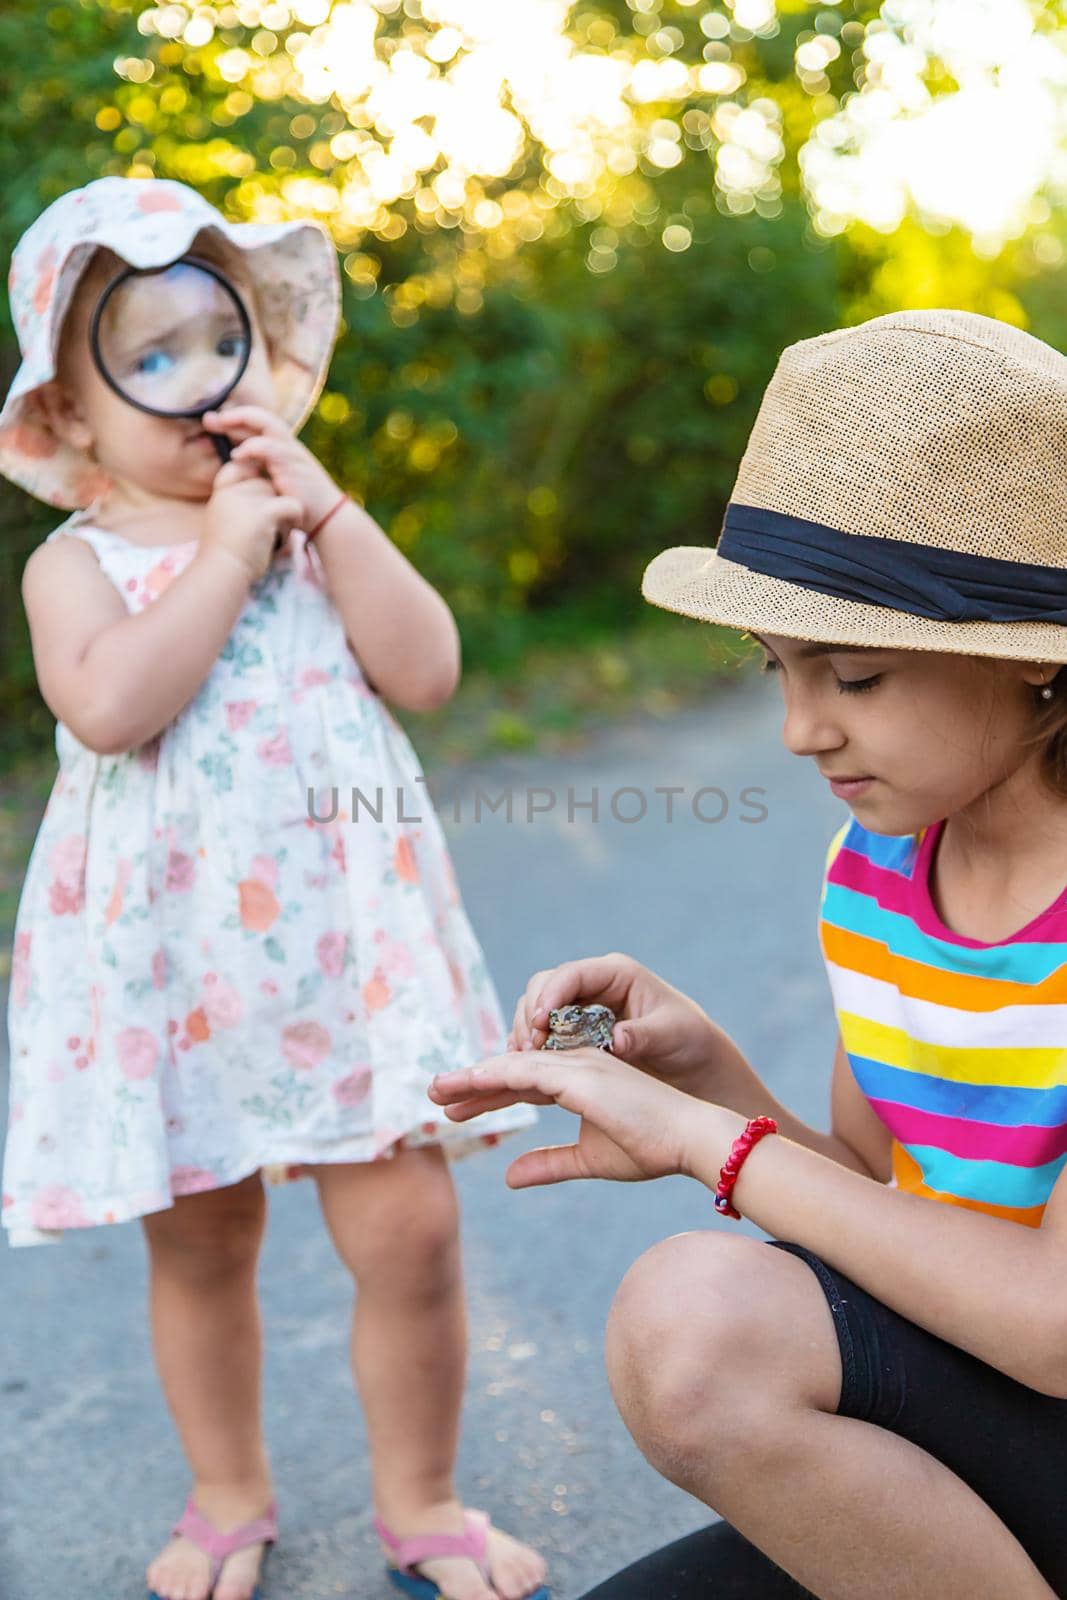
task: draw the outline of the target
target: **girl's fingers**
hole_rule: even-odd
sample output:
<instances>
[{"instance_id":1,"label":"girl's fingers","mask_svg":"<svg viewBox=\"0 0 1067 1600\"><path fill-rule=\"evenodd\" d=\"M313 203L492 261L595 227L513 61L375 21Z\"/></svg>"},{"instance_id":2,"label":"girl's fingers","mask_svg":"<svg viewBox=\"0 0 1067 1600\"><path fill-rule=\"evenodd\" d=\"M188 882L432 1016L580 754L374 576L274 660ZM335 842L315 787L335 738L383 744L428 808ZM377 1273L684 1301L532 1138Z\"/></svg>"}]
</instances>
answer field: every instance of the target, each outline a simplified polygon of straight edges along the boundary
<instances>
[{"instance_id":1,"label":"girl's fingers","mask_svg":"<svg viewBox=\"0 0 1067 1600\"><path fill-rule=\"evenodd\" d=\"M558 1183L588 1177L580 1161L577 1145L545 1147L525 1152L512 1163L505 1175L508 1186L514 1189Z\"/></svg>"},{"instance_id":2,"label":"girl's fingers","mask_svg":"<svg viewBox=\"0 0 1067 1600\"><path fill-rule=\"evenodd\" d=\"M260 435L281 438L291 438L292 434L280 417L263 407L251 405L233 405L205 413L203 420L204 427L243 436Z\"/></svg>"},{"instance_id":3,"label":"girl's fingers","mask_svg":"<svg viewBox=\"0 0 1067 1600\"><path fill-rule=\"evenodd\" d=\"M479 1103L484 1103L484 1095L480 1095L478 1082L472 1078L469 1071L464 1071L440 1075L433 1079L427 1089L428 1096L436 1105L453 1106L479 1095Z\"/></svg>"},{"instance_id":4,"label":"girl's fingers","mask_svg":"<svg viewBox=\"0 0 1067 1600\"><path fill-rule=\"evenodd\" d=\"M285 442L265 435L251 435L234 447L231 459L269 461L277 463L284 460L289 453L286 449Z\"/></svg>"},{"instance_id":5,"label":"girl's fingers","mask_svg":"<svg viewBox=\"0 0 1067 1600\"><path fill-rule=\"evenodd\" d=\"M512 1057L507 1056L495 1058L476 1067L461 1069L449 1073L436 1075L432 1080L427 1090L428 1096L437 1104L447 1106L475 1098L483 1105L487 1096L508 1092L517 1086L510 1084L499 1063Z\"/></svg>"},{"instance_id":6,"label":"girl's fingers","mask_svg":"<svg viewBox=\"0 0 1067 1600\"><path fill-rule=\"evenodd\" d=\"M547 1033L549 1011L576 1002L590 1003L596 1001L606 1004L617 1010L625 1000L630 978L624 968L630 958L612 953L604 956L584 958L565 963L535 978L528 989L528 1019L531 1026Z\"/></svg>"},{"instance_id":7,"label":"girl's fingers","mask_svg":"<svg viewBox=\"0 0 1067 1600\"><path fill-rule=\"evenodd\" d=\"M228 415L222 415L210 412L205 414L201 420L204 427L208 432L225 434L233 442L238 442L252 435L255 430L251 429L247 424L243 425Z\"/></svg>"},{"instance_id":8,"label":"girl's fingers","mask_svg":"<svg viewBox=\"0 0 1067 1600\"><path fill-rule=\"evenodd\" d=\"M567 1052L563 1065L557 1052L519 1051L492 1058L471 1068L435 1077L427 1090L430 1100L445 1107L474 1100L483 1108L496 1097L509 1096L508 1103L557 1104L578 1115L589 1115L600 1125L596 1109L610 1093L610 1079L619 1072L630 1073L637 1071L592 1046Z\"/></svg>"},{"instance_id":9,"label":"girl's fingers","mask_svg":"<svg viewBox=\"0 0 1067 1600\"><path fill-rule=\"evenodd\" d=\"M280 496L274 503L272 508L274 513L276 525L284 526L286 533L293 527L298 526L303 515L303 508L300 501L293 497L286 497Z\"/></svg>"},{"instance_id":10,"label":"girl's fingers","mask_svg":"<svg viewBox=\"0 0 1067 1600\"><path fill-rule=\"evenodd\" d=\"M443 1107L446 1117L453 1122L465 1122L485 1111L501 1109L507 1104L516 1103L501 1095L487 1100L471 1099L448 1104Z\"/></svg>"},{"instance_id":11,"label":"girl's fingers","mask_svg":"<svg viewBox=\"0 0 1067 1600\"><path fill-rule=\"evenodd\" d=\"M232 455L229 460L221 464L217 470L213 482L213 488L220 489L261 476L253 464L242 461L234 461Z\"/></svg>"},{"instance_id":12,"label":"girl's fingers","mask_svg":"<svg viewBox=\"0 0 1067 1600\"><path fill-rule=\"evenodd\" d=\"M508 1091L498 1095L473 1098L448 1104L444 1108L446 1116L451 1120L456 1122L467 1121L485 1113L509 1107L521 1103L545 1105L554 1104L552 1097L531 1092L523 1094Z\"/></svg>"},{"instance_id":13,"label":"girl's fingers","mask_svg":"<svg viewBox=\"0 0 1067 1600\"><path fill-rule=\"evenodd\" d=\"M575 1058L578 1053L573 1051L565 1072L552 1054L518 1051L487 1059L476 1066L436 1076L429 1085L428 1094L436 1104L447 1105L474 1098L484 1105L486 1097L509 1093L517 1100L529 1100L532 1093L540 1097L535 1103L549 1103L573 1083L582 1065Z\"/></svg>"},{"instance_id":14,"label":"girl's fingers","mask_svg":"<svg viewBox=\"0 0 1067 1600\"><path fill-rule=\"evenodd\" d=\"M519 1049L537 1049L542 1047L548 1035L548 1014L546 1009L542 1017L538 1015L533 992L533 981L523 1001L523 1025L521 1033L516 1040ZM537 981L537 993L540 993L541 983ZM548 974L543 974L539 978L547 978Z\"/></svg>"},{"instance_id":15,"label":"girl's fingers","mask_svg":"<svg viewBox=\"0 0 1067 1600\"><path fill-rule=\"evenodd\" d=\"M524 1048L531 1030L530 1015L532 995L535 989L539 987L548 975L548 969L535 973L530 979L516 1006L512 1035L515 1049L520 1050Z\"/></svg>"},{"instance_id":16,"label":"girl's fingers","mask_svg":"<svg viewBox=\"0 0 1067 1600\"><path fill-rule=\"evenodd\" d=\"M524 1004L521 1024L515 1034L515 1049L520 1051L540 1048L547 1037L547 1021L544 1027L538 1028L533 1022L530 1016L529 1008Z\"/></svg>"}]
</instances>

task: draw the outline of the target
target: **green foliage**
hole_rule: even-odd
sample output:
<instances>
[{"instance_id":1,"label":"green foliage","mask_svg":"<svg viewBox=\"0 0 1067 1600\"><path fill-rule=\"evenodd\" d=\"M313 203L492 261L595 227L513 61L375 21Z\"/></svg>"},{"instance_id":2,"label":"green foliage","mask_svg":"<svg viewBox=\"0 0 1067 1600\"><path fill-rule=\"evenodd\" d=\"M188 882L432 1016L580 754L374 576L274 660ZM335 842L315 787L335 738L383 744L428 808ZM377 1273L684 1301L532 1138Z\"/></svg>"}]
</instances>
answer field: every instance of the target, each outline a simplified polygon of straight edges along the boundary
<instances>
[{"instance_id":1,"label":"green foliage","mask_svg":"<svg viewBox=\"0 0 1067 1600\"><path fill-rule=\"evenodd\" d=\"M782 220L710 218L706 247L674 255L652 248L627 254L608 278L594 278L576 251L544 253L536 294L519 296L511 285L489 285L476 318L445 308L425 313L399 336L378 298L348 308L349 333L337 348L324 407L345 417L329 424L319 417L305 437L342 483L365 497L383 526L454 605L475 660L507 646L523 616L583 597L591 614L631 621L643 606L638 589L643 566L666 542L712 542L757 403L782 345L831 324L837 309L834 251L802 246L803 216L794 204Z\"/></svg>"},{"instance_id":2,"label":"green foliage","mask_svg":"<svg viewBox=\"0 0 1067 1600\"><path fill-rule=\"evenodd\" d=\"M859 228L831 240L813 228L801 187L800 152L815 130L865 81L864 40L879 8L853 0L835 6L780 0L769 25L750 30L709 0L585 0L571 9L566 39L587 66L614 61L653 75L689 62L691 83L656 100L632 90L623 122L581 127L566 163L539 96L505 91L500 112L519 132L509 163L471 157L461 177L443 144L391 198L371 180L400 137L351 76L319 81L299 66L318 35L293 3L247 0L214 8L139 0L6 0L0 19L0 257L53 197L106 172L188 181L233 218L319 215L333 231L343 261L344 325L324 395L303 437L454 606L470 666L514 667L528 643L634 625L646 609L638 591L644 563L667 543L712 543L761 392L785 343L899 304L957 303L1025 322L1024 302L1058 328L1037 258L1023 240L997 259L977 258L964 234L938 237L911 221L890 237ZM38 698L17 581L28 553L58 517L0 479L0 762L51 737L52 719ZM399 50L436 83L451 68L416 0L381 0L371 61L388 64ZM0 303L0 383L6 389L18 361L6 305ZM832 41L813 66L800 49L821 37ZM928 82L949 88L943 68L932 62ZM739 129L744 108L758 119Z\"/></svg>"}]
</instances>

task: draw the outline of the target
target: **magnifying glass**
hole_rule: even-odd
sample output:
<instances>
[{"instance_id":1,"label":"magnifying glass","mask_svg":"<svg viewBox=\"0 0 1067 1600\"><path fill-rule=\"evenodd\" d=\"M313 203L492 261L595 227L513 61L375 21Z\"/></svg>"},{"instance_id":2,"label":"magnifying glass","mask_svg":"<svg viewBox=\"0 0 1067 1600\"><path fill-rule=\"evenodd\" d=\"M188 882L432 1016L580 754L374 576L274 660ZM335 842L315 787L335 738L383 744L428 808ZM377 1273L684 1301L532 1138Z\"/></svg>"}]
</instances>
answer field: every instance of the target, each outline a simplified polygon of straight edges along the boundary
<instances>
[{"instance_id":1,"label":"magnifying glass","mask_svg":"<svg viewBox=\"0 0 1067 1600\"><path fill-rule=\"evenodd\" d=\"M217 409L236 387L249 363L252 335L248 314L236 290L215 265L189 255L165 267L144 269L127 267L105 288L94 310L89 331L91 352L99 372L114 392L137 409L159 417L201 420L207 411ZM230 459L231 443L223 434L209 434L222 462Z\"/></svg>"}]
</instances>

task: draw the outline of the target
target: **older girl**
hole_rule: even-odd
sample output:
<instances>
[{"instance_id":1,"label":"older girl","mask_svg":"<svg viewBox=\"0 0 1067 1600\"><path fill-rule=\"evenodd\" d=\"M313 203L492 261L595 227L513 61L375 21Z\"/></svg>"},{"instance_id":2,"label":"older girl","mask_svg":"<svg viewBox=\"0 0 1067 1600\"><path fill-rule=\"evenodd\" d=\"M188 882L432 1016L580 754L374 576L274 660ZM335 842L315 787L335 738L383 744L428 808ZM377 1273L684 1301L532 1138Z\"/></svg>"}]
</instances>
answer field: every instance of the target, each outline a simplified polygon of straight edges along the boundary
<instances>
[{"instance_id":1,"label":"older girl","mask_svg":"<svg viewBox=\"0 0 1067 1600\"><path fill-rule=\"evenodd\" d=\"M811 1128L778 1102L734 1043L690 1000L622 954L568 963L533 977L515 1013L512 1052L439 1080L430 1093L456 1120L521 1101L560 1104L582 1117L575 1145L523 1154L508 1173L514 1187L589 1176L631 1181L682 1172L708 1188L721 1217L745 1215L774 1238L758 1242L721 1228L669 1238L636 1263L619 1291L607 1331L607 1368L621 1412L642 1451L662 1473L727 1519L642 1561L595 1591L597 1600L732 1600L813 1594L825 1600L1044 1600L1067 1593L1067 1538L1060 1499L1067 1466L1067 730L1067 360L1028 335L976 315L934 310L890 315L786 349L756 420L718 547L664 550L645 571L645 597L673 611L753 632L783 691L786 748L813 762L852 814L830 842L821 905L821 941L840 1031L831 1076L832 1131ZM616 1009L615 1059L594 1050L542 1055L548 1007L600 1000ZM774 1005L773 980L753 972L753 998ZM752 886L774 916L773 884Z\"/></svg>"}]
</instances>

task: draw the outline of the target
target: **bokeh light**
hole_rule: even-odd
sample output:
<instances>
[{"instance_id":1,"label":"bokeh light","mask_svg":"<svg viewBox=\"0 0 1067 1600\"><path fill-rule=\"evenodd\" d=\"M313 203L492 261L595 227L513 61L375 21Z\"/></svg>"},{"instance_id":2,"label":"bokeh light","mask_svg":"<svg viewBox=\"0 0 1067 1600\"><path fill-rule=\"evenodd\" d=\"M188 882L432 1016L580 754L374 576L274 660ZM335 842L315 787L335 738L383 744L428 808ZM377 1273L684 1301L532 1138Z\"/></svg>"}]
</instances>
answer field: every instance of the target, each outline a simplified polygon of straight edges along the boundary
<instances>
[{"instance_id":1,"label":"bokeh light","mask_svg":"<svg viewBox=\"0 0 1067 1600\"><path fill-rule=\"evenodd\" d=\"M630 174L668 173L696 149L710 158L703 180L726 212L778 215L782 199L783 99L749 83L745 41L772 38L788 25L795 7L777 9L773 0L629 0L633 30L627 33L604 12L582 14L564 0L250 0L220 7L167 2L140 14L141 33L201 53L201 70L256 102L295 99L315 118L337 107L344 125L316 146L310 159L322 176L296 175L275 185L248 185L241 198L248 214L267 220L305 211L328 219L341 245L354 247L367 230L386 238L407 226L391 214L405 205L419 226L501 233L505 249L542 236L547 212L567 202L591 220ZM818 232L832 236L857 221L889 233L910 213L929 223L960 224L989 252L1032 222L1034 196L1067 181L1062 151L1067 56L1058 30L1036 25L1041 7L1026 0L887 0L876 17L859 24L828 7L796 35L792 65L810 125L797 150L800 178ZM115 63L122 79L147 85L156 68L150 55ZM517 180L532 148L541 156L539 195ZM593 248L590 269L605 271L613 251ZM502 204L509 183L527 196L518 208ZM271 162L277 172L297 164L281 148Z\"/></svg>"},{"instance_id":2,"label":"bokeh light","mask_svg":"<svg viewBox=\"0 0 1067 1600\"><path fill-rule=\"evenodd\" d=\"M1021 233L1032 218L1032 200L1045 185L1062 190L1064 174L1062 153L1067 60L1061 32L1037 30L1034 10L1022 0L889 0L864 37L861 87L834 116L822 121L799 156L822 232L841 232L856 218L882 231L893 231L910 209L928 221L958 223L974 234L979 248L994 252L1007 237ZM926 80L936 59L955 85L948 93L934 94Z\"/></svg>"}]
</instances>

